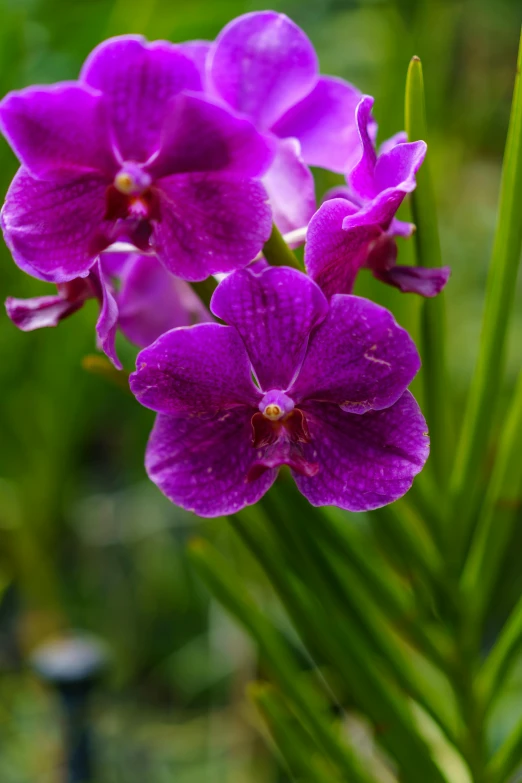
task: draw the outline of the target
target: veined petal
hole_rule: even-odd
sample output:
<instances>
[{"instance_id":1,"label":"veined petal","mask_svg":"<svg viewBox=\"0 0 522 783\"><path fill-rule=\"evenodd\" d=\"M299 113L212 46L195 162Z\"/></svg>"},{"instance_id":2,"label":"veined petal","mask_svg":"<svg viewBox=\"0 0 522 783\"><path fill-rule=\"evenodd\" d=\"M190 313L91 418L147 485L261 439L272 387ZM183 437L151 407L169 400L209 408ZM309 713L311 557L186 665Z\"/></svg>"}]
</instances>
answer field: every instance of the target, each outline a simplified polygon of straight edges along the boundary
<instances>
[{"instance_id":1,"label":"veined petal","mask_svg":"<svg viewBox=\"0 0 522 783\"><path fill-rule=\"evenodd\" d=\"M248 269L236 272L223 280L215 291L211 301L211 309L214 314L235 328L243 340L261 389L268 391L272 389L284 390L289 387L302 362L311 330L324 319L328 310L327 301L318 287L300 271L284 267L268 267L256 273Z\"/></svg>"},{"instance_id":2,"label":"veined petal","mask_svg":"<svg viewBox=\"0 0 522 783\"><path fill-rule=\"evenodd\" d=\"M251 443L250 420L252 412L248 407L241 406L231 410L190 417L158 415L152 431L146 453L146 469L150 478L172 502L201 516L212 517L235 513L246 506L257 502L272 485L277 475L277 469L266 470L262 475L252 480L246 480L257 453Z\"/></svg>"},{"instance_id":3,"label":"veined petal","mask_svg":"<svg viewBox=\"0 0 522 783\"><path fill-rule=\"evenodd\" d=\"M323 203L312 219L308 227L305 251L305 263L307 271L328 297L336 293L351 293L358 271L365 264L369 247L382 233L382 229L373 223L354 226L349 232L343 228L347 219L356 217L359 213L356 206L344 198L334 198Z\"/></svg>"},{"instance_id":4,"label":"veined petal","mask_svg":"<svg viewBox=\"0 0 522 783\"><path fill-rule=\"evenodd\" d=\"M307 95L315 85L318 67L316 54L311 43L303 31L286 16L272 11L264 11L246 14L228 24L217 37L209 62L209 77L211 86L217 95L236 110L250 117L261 130L268 130L288 109Z\"/></svg>"},{"instance_id":5,"label":"veined petal","mask_svg":"<svg viewBox=\"0 0 522 783\"><path fill-rule=\"evenodd\" d=\"M394 501L406 493L428 457L429 445L426 422L413 396L407 390L392 407L377 411L370 411L362 415L344 412L336 405L325 403L308 403L303 407L310 431L311 442L302 446L305 459L319 464L319 469L313 477L294 474L294 478L300 491L314 506L333 505L352 511L363 511L378 508Z\"/></svg>"},{"instance_id":6,"label":"veined petal","mask_svg":"<svg viewBox=\"0 0 522 783\"><path fill-rule=\"evenodd\" d=\"M307 165L303 162L298 141L290 138L278 140L276 155L270 167L262 180L268 194L273 213L273 221L282 233L287 233L293 230L307 226L316 208L315 187L313 176Z\"/></svg>"},{"instance_id":7,"label":"veined petal","mask_svg":"<svg viewBox=\"0 0 522 783\"><path fill-rule=\"evenodd\" d=\"M420 368L420 360L415 344L407 332L399 326L390 312L377 304L358 296L336 295L331 300L328 315L312 334L302 366L296 381L289 393L296 404L308 399L337 403L343 410L358 414L389 407L399 399Z\"/></svg>"},{"instance_id":8,"label":"veined petal","mask_svg":"<svg viewBox=\"0 0 522 783\"><path fill-rule=\"evenodd\" d=\"M62 282L86 275L101 249L112 241L106 236L111 225L104 221L106 183L103 177L88 175L63 183L41 181L33 178L22 167L15 176L8 191L2 213L2 225L5 239L16 263L27 272L32 266L39 275L50 281Z\"/></svg>"},{"instance_id":9,"label":"veined petal","mask_svg":"<svg viewBox=\"0 0 522 783\"><path fill-rule=\"evenodd\" d=\"M33 87L9 93L0 104L0 122L2 131L25 168L35 177L52 179L61 178L69 179L91 172L103 173L110 178L114 175L117 165L111 146L109 129L104 99L100 92L87 86L72 82L63 82L51 86Z\"/></svg>"},{"instance_id":10,"label":"veined petal","mask_svg":"<svg viewBox=\"0 0 522 783\"><path fill-rule=\"evenodd\" d=\"M120 290L117 296L119 311L118 323L121 330L130 341L141 347L148 346L164 333L173 328L211 321L212 317L192 288L184 281L169 273L156 257L137 254L133 254L131 261L125 265Z\"/></svg>"},{"instance_id":11,"label":"veined petal","mask_svg":"<svg viewBox=\"0 0 522 783\"><path fill-rule=\"evenodd\" d=\"M124 35L107 40L94 49L85 62L80 75L81 81L102 92L107 102L111 127L121 160L144 162L158 150L162 127L167 115L170 98L185 89L196 90L200 89L200 76L194 63L180 51L178 47L166 41L147 42L142 36Z\"/></svg>"},{"instance_id":12,"label":"veined petal","mask_svg":"<svg viewBox=\"0 0 522 783\"><path fill-rule=\"evenodd\" d=\"M191 415L197 418L243 405L257 406L261 395L252 382L250 362L241 340L234 328L213 324L200 324L190 328L175 329L163 335L152 345L142 351L137 357L136 370L130 377L131 389L141 404L159 412L172 415L178 414Z\"/></svg>"},{"instance_id":13,"label":"veined petal","mask_svg":"<svg viewBox=\"0 0 522 783\"><path fill-rule=\"evenodd\" d=\"M158 190L161 216L155 227L154 240L158 256L171 273L190 281L200 281L212 274L228 272L247 265L261 250L271 231L271 214L265 190L260 182L236 178L223 173L178 175L161 180Z\"/></svg>"},{"instance_id":14,"label":"veined petal","mask_svg":"<svg viewBox=\"0 0 522 783\"><path fill-rule=\"evenodd\" d=\"M358 130L355 120L356 108L362 97L360 92L350 84L339 78L325 76L319 78L315 86L307 96L288 110L272 127L272 132L281 138L294 137L300 141L302 159L309 165L319 166L342 174L354 167L360 156L360 146Z\"/></svg>"},{"instance_id":15,"label":"veined petal","mask_svg":"<svg viewBox=\"0 0 522 783\"><path fill-rule=\"evenodd\" d=\"M193 94L184 94L173 98L169 104L166 120L162 130L160 151L147 167L147 171L155 178L167 176L178 173L203 172L225 172L246 177L261 176L271 163L275 150L275 143L259 134L249 120L235 116L223 106L218 105L199 95Z\"/></svg>"}]
</instances>

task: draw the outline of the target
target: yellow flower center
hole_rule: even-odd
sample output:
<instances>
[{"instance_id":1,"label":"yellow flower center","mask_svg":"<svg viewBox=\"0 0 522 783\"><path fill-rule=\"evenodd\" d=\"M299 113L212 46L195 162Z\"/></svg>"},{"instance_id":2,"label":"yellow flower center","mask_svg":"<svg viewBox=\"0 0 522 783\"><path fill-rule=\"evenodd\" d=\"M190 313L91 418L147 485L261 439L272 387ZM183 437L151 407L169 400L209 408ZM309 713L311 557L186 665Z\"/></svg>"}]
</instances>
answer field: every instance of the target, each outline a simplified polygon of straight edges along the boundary
<instances>
[{"instance_id":1,"label":"yellow flower center","mask_svg":"<svg viewBox=\"0 0 522 783\"><path fill-rule=\"evenodd\" d=\"M283 412L279 405L275 404L270 404L266 406L266 407L263 413L265 417L273 421L278 420L281 416Z\"/></svg>"},{"instance_id":2,"label":"yellow flower center","mask_svg":"<svg viewBox=\"0 0 522 783\"><path fill-rule=\"evenodd\" d=\"M125 195L129 195L136 189L136 184L133 178L129 173L125 172L121 172L116 175L114 181L114 185L116 189L120 192Z\"/></svg>"}]
</instances>

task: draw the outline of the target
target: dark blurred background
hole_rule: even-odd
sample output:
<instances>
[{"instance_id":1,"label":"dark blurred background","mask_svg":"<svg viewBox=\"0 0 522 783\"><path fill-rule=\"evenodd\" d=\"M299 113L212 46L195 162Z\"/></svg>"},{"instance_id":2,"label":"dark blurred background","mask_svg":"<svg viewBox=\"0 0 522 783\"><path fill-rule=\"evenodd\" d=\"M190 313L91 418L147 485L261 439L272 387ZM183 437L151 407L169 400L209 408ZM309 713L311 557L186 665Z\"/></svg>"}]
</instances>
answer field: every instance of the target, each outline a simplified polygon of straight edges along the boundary
<instances>
[{"instance_id":1,"label":"dark blurred background","mask_svg":"<svg viewBox=\"0 0 522 783\"><path fill-rule=\"evenodd\" d=\"M23 334L0 314L0 781L6 783L58 782L62 761L56 698L27 668L27 653L51 634L74 627L93 632L106 641L113 653L109 673L92 706L99 783L168 783L269 783L283 779L255 731L255 721L244 699L244 685L257 665L246 641L198 583L184 556L185 541L196 532L211 536L257 587L265 602L272 599L250 561L229 535L225 520L202 521L170 505L146 479L142 456L153 416L114 384L81 368L82 357L94 351L95 304L91 304L55 329ZM447 293L451 382L447 398L458 416L475 358L522 13L520 0L308 0L271 3L302 26L317 47L323 72L342 76L374 96L380 141L403 127L403 97L407 66L412 54L422 58L426 83L431 167L437 190L444 262L454 269ZM101 39L129 31L174 41L213 37L232 17L267 5L231 0L0 0L0 91L76 77L86 55ZM22 274L2 243L0 285L2 297L47 294L49 287ZM414 332L418 301L363 278L358 290L385 303ZM519 291L509 359L510 378L522 362L522 311ZM4 194L18 164L5 142L0 141L0 189ZM134 349L122 342L120 349L128 368L132 368ZM318 172L319 191L333 180ZM405 259L412 250L403 243L400 256Z\"/></svg>"}]
</instances>

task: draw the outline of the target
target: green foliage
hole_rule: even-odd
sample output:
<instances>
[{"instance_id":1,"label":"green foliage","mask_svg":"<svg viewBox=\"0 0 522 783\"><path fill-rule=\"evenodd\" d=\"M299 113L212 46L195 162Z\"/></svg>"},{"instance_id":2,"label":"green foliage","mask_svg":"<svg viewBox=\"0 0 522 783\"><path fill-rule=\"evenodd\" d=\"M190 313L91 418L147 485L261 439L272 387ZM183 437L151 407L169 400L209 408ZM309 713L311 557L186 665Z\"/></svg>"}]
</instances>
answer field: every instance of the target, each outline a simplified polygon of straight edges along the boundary
<instances>
[{"instance_id":1,"label":"green foliage","mask_svg":"<svg viewBox=\"0 0 522 783\"><path fill-rule=\"evenodd\" d=\"M366 516L370 526L357 526L352 515L330 509L311 509L285 476L255 510L247 509L229 520L233 530L265 572L284 607L315 672L322 672L321 696L344 715L356 712L370 720L373 738L403 782L506 783L522 761L522 724L518 720L497 749L490 744L492 706L499 699L522 649L522 598L518 598L489 652L484 653L483 644L499 574L514 533L522 482L519 442L522 431L522 380L517 384L509 414L503 422L487 480L481 472L492 427L493 404L502 376L517 266L522 246L522 81L517 77L504 164L497 232L490 271L480 351L453 476L450 471L444 307L440 299L423 303L419 316L420 347L424 365L424 399L434 447L432 481L424 481L408 498ZM199 541L192 549L193 562L211 590L251 636L278 690L260 685L251 694L295 780L382 780L374 759L365 769L363 753L347 735L342 742L350 754L348 764L337 745L323 741L339 722L316 705L317 696L303 688L301 674L287 666L285 644L267 644L268 635L280 633L245 594L243 584L208 545ZM426 266L441 264L434 195L426 168L411 203L417 229L417 261ZM406 123L410 139L426 138L423 84L420 59L411 62L406 86ZM309 717L321 714L321 731L311 725ZM479 513L474 501L483 498Z\"/></svg>"},{"instance_id":2,"label":"green foliage","mask_svg":"<svg viewBox=\"0 0 522 783\"><path fill-rule=\"evenodd\" d=\"M341 75L375 96L380 142L403 126L401 93L410 55L421 55L427 86L425 114L419 64L409 76L409 137L429 136L428 163L411 206L419 229L413 242L400 242L400 261L453 266L446 298L423 303L362 275L356 291L388 306L417 339L425 364L415 391L425 409L432 435L432 460L408 497L386 509L360 516L310 508L283 476L264 503L229 520L201 521L172 508L144 478L143 452L153 416L119 388L103 359L82 361L94 351L95 308L90 306L53 331L21 335L4 317L1 322L0 495L0 780L12 783L56 778L61 760L55 702L18 666L9 646L14 638L23 652L53 629L87 627L108 640L115 656L112 674L93 711L101 783L168 783L274 783L280 781L386 783L396 777L406 783L507 783L522 759L520 656L521 645L520 568L522 381L515 385L522 358L520 291L515 284L521 232L520 98L514 102L478 361L469 399L468 388L474 365L514 65L519 3L508 0L459 3L448 0L352 2L273 2L304 27L317 45L323 72ZM164 0L0 0L0 85L3 93L27 84L75 77L85 55L105 36L131 31L168 39L211 38L233 16L267 4L240 1L175 3ZM207 582L255 642L247 649L186 560L184 543L194 531L211 539L221 558L205 543L192 557ZM46 293L48 287L20 273L2 246L1 294L22 297ZM245 681L263 679L250 693L288 771L286 778L256 739L257 724L244 702ZM17 165L2 141L0 177L4 193ZM318 196L336 182L322 172L317 174ZM133 368L134 349L121 343L126 369ZM452 467L457 435L460 443L455 472ZM12 620L13 586L18 606ZM199 290L208 302L212 290Z\"/></svg>"}]
</instances>

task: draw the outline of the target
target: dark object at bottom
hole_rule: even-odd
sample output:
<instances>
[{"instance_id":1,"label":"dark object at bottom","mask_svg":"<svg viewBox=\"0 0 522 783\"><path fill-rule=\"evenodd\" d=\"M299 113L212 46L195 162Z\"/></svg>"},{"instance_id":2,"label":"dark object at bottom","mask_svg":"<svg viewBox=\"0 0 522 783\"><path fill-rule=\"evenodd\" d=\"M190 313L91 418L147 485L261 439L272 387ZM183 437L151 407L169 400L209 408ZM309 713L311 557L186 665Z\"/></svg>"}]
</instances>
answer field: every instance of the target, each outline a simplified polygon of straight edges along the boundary
<instances>
[{"instance_id":1,"label":"dark object at bottom","mask_svg":"<svg viewBox=\"0 0 522 783\"><path fill-rule=\"evenodd\" d=\"M36 649L31 657L32 668L40 677L54 687L60 699L63 721L64 748L67 767L67 783L90 783L94 780L89 713L89 697L94 685L106 668L109 658L107 649L103 643L94 637L79 634L69 636L49 641Z\"/></svg>"}]
</instances>

